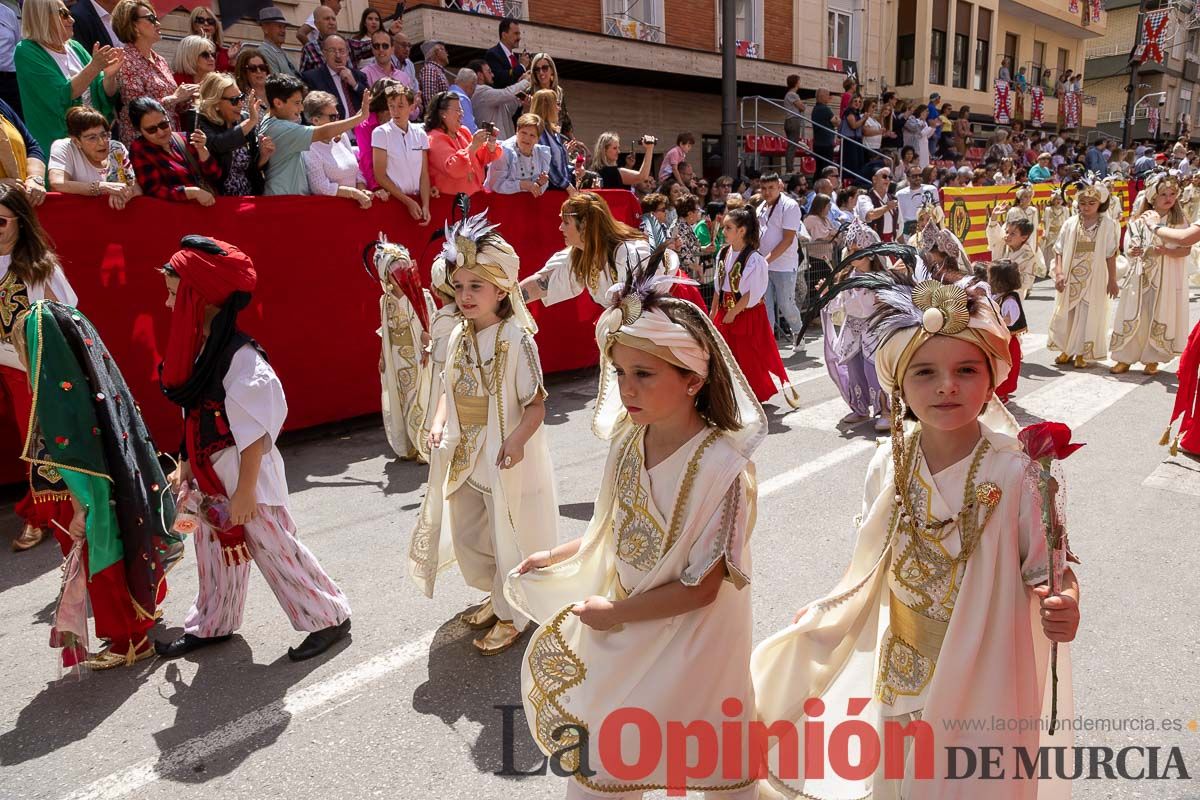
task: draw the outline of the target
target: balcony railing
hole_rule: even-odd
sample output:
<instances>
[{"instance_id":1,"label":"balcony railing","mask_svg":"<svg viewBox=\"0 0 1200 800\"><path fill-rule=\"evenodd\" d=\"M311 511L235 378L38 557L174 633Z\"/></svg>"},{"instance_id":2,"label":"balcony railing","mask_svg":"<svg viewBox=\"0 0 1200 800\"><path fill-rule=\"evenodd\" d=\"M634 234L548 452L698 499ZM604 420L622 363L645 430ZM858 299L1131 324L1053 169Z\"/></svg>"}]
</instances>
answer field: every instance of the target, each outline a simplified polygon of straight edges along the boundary
<instances>
[{"instance_id":1,"label":"balcony railing","mask_svg":"<svg viewBox=\"0 0 1200 800\"><path fill-rule=\"evenodd\" d=\"M443 0L444 6L448 9L483 15L519 19L524 19L524 0Z\"/></svg>"},{"instance_id":2,"label":"balcony railing","mask_svg":"<svg viewBox=\"0 0 1200 800\"><path fill-rule=\"evenodd\" d=\"M662 28L645 22L626 14L614 13L605 16L605 31L606 35L662 44L665 43L665 33Z\"/></svg>"}]
</instances>

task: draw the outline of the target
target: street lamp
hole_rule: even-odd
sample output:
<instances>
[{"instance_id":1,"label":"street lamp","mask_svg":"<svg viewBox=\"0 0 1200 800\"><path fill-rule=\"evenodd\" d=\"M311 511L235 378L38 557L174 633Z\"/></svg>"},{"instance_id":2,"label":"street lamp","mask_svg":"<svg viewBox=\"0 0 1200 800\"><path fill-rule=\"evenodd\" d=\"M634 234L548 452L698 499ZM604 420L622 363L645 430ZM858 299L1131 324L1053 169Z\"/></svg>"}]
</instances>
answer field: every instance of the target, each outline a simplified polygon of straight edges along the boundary
<instances>
[{"instance_id":1,"label":"street lamp","mask_svg":"<svg viewBox=\"0 0 1200 800\"><path fill-rule=\"evenodd\" d=\"M1159 119L1155 131L1155 146L1156 150L1159 141L1159 137L1163 122L1161 109L1166 105L1166 91L1159 91L1159 92L1149 93L1144 95L1133 104L1132 111L1126 123L1125 141L1128 143L1132 136L1132 128L1135 124L1136 112L1137 107L1141 106L1146 101L1155 97L1159 98L1158 105L1160 110Z\"/></svg>"}]
</instances>

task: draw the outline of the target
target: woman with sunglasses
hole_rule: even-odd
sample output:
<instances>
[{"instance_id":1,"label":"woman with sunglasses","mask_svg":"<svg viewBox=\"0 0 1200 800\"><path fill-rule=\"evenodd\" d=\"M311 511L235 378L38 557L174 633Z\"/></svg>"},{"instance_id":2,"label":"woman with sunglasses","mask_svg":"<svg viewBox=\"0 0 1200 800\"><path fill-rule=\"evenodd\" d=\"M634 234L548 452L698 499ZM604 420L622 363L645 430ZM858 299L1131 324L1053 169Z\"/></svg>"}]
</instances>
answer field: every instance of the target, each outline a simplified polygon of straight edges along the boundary
<instances>
[{"instance_id":1,"label":"woman with sunglasses","mask_svg":"<svg viewBox=\"0 0 1200 800\"><path fill-rule=\"evenodd\" d=\"M161 38L160 21L152 5L146 0L121 0L112 12L113 31L124 44L120 65L121 99L123 105L119 113L119 132L122 143L132 148L135 138L139 138L139 129L130 121L129 108L138 98L150 98L160 103L164 109L170 128L181 129L177 111L190 108L199 88L195 83L178 84L166 60L153 49Z\"/></svg>"},{"instance_id":2,"label":"woman with sunglasses","mask_svg":"<svg viewBox=\"0 0 1200 800\"><path fill-rule=\"evenodd\" d=\"M241 42L235 42L228 47L224 45L222 27L215 14L209 7L200 6L192 10L189 19L189 27L191 34L204 37L214 44L215 52L216 71L229 72L234 59L238 56L242 46Z\"/></svg>"},{"instance_id":3,"label":"woman with sunglasses","mask_svg":"<svg viewBox=\"0 0 1200 800\"><path fill-rule=\"evenodd\" d=\"M274 150L274 145L269 136L259 136L257 130L261 117L261 103L254 93L245 93L237 85L233 77L224 73L214 73L207 76L200 86L198 129L206 136L206 146L221 169L221 180L214 186L221 195L230 196L262 195L265 187L264 168Z\"/></svg>"},{"instance_id":4,"label":"woman with sunglasses","mask_svg":"<svg viewBox=\"0 0 1200 800\"><path fill-rule=\"evenodd\" d=\"M21 24L22 41L15 48L14 58L25 123L45 157L54 141L67 136L65 121L67 108L77 105L90 105L111 119L113 108L109 98L117 94L121 59L120 51L107 47L96 47L90 55L78 42L73 41L74 21L63 0L27 0L23 8ZM44 193L44 188L39 184L36 191ZM35 195L35 204L41 200Z\"/></svg>"},{"instance_id":5,"label":"woman with sunglasses","mask_svg":"<svg viewBox=\"0 0 1200 800\"><path fill-rule=\"evenodd\" d=\"M127 108L131 126L139 132L131 147L132 162L143 191L149 197L177 202L196 202L203 206L211 206L215 203L213 187L219 185L222 179L221 168L206 147L207 138L202 130L195 130L187 140L172 130L170 120L162 104L150 97L138 97Z\"/></svg>"},{"instance_id":6,"label":"woman with sunglasses","mask_svg":"<svg viewBox=\"0 0 1200 800\"><path fill-rule=\"evenodd\" d=\"M233 72L236 78L238 87L242 92L255 95L266 109L266 80L272 73L269 63L259 50L253 47L246 47L240 51L236 60Z\"/></svg>"},{"instance_id":7,"label":"woman with sunglasses","mask_svg":"<svg viewBox=\"0 0 1200 800\"><path fill-rule=\"evenodd\" d=\"M67 114L68 137L57 141L52 145L49 163L49 181L51 190L62 193L89 196L106 196L111 209L123 210L130 198L141 194L128 152L120 142L111 140L111 125L103 115L88 107L72 107Z\"/></svg>"},{"instance_id":8,"label":"woman with sunglasses","mask_svg":"<svg viewBox=\"0 0 1200 800\"><path fill-rule=\"evenodd\" d=\"M173 62L174 78L177 84L193 83L199 85L208 75L218 71L216 64L216 49L214 44L204 36L190 35L182 39L177 47Z\"/></svg>"},{"instance_id":9,"label":"woman with sunglasses","mask_svg":"<svg viewBox=\"0 0 1200 800\"><path fill-rule=\"evenodd\" d=\"M9 395L22 446L25 441L32 408L32 396L25 366L17 353L14 335L17 325L24 322L24 311L35 301L47 299L74 306L78 300L50 246L49 240L25 194L9 185L0 185L0 292L7 313L0 314L0 380ZM22 532L11 544L14 551L27 550L39 543L55 521L66 527L73 519L74 514L71 503L48 489L39 470L30 471L30 490L14 509L25 523ZM32 490L35 485L39 490L36 495Z\"/></svg>"}]
</instances>

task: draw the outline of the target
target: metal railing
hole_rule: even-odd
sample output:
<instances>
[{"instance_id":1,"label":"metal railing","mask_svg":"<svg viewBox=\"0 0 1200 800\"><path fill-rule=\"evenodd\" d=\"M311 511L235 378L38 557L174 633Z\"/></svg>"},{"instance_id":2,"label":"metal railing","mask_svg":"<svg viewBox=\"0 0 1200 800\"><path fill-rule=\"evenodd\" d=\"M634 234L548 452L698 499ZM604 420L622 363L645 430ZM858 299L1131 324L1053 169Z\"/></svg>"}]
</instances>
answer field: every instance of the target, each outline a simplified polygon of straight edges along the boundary
<instances>
[{"instance_id":1,"label":"metal railing","mask_svg":"<svg viewBox=\"0 0 1200 800\"><path fill-rule=\"evenodd\" d=\"M606 35L660 44L665 43L665 32L663 28L648 23L624 13L611 13L604 16L605 27L604 31Z\"/></svg>"},{"instance_id":2,"label":"metal railing","mask_svg":"<svg viewBox=\"0 0 1200 800\"><path fill-rule=\"evenodd\" d=\"M743 130L750 130L752 135L777 137L803 154L817 159L819 167L824 158L817 155L814 150L803 142L788 139L783 121L789 118L798 118L815 131L819 129L828 132L841 143L837 155L839 172L844 176L850 176L861 182L870 185L870 179L843 167L847 140L863 151L887 163L889 167L894 167L894 159L880 151L867 147L859 140L848 137L836 130L814 122L810 115L799 114L779 100L756 95L741 98L739 110L739 127ZM764 120L762 112L764 107L770 112L779 112L782 117L780 121ZM754 165L757 170L760 163L760 148L754 151ZM747 104L753 104L752 113L747 114ZM778 115L771 113L771 118Z\"/></svg>"},{"instance_id":3,"label":"metal railing","mask_svg":"<svg viewBox=\"0 0 1200 800\"><path fill-rule=\"evenodd\" d=\"M470 13L498 17L521 19L525 18L524 0L443 0L444 8Z\"/></svg>"}]
</instances>

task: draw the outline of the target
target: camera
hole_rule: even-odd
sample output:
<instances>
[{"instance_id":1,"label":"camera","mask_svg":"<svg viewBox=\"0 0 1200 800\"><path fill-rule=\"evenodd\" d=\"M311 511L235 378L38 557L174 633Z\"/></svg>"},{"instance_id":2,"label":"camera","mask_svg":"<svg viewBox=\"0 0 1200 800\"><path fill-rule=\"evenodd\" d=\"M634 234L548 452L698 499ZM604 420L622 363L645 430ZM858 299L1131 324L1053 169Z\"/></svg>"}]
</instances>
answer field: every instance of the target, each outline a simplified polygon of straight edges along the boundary
<instances>
[{"instance_id":1,"label":"camera","mask_svg":"<svg viewBox=\"0 0 1200 800\"><path fill-rule=\"evenodd\" d=\"M636 143L639 146L643 146L647 144L657 144L657 137L646 135L639 138Z\"/></svg>"}]
</instances>

